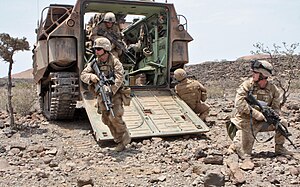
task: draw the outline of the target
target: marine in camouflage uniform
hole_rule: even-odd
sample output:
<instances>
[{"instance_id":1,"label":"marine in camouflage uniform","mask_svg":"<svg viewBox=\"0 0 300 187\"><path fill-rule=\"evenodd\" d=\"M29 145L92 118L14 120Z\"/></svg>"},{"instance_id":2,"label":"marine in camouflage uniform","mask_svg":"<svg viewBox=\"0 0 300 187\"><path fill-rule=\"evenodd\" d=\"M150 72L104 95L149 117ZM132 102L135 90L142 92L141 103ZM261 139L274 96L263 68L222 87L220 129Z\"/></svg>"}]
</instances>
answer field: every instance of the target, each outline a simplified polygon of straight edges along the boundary
<instances>
[{"instance_id":1,"label":"marine in camouflage uniform","mask_svg":"<svg viewBox=\"0 0 300 187\"><path fill-rule=\"evenodd\" d=\"M243 82L239 87L236 94L235 101L235 107L236 111L234 117L230 121L236 126L237 130L236 135L233 139L234 144L229 147L238 153L241 158L246 157L251 155L255 139L254 136L256 136L258 132L274 131L275 129L274 125L269 125L265 122L265 118L259 109L251 106L246 102L245 98L250 91L256 99L260 102L264 102L268 106L275 110L276 112L280 113L280 93L277 87L271 82L267 78L271 75L273 67L268 61L264 60L257 60L252 62L252 66L253 74L251 78ZM275 154L284 154L289 153L284 147L285 137L278 132L276 132L275 137ZM253 131L252 133L250 122L250 110L252 110L252 127ZM282 119L283 126L288 123Z\"/></svg>"},{"instance_id":2,"label":"marine in camouflage uniform","mask_svg":"<svg viewBox=\"0 0 300 187\"><path fill-rule=\"evenodd\" d=\"M106 32L111 34L116 37L116 39L120 42L122 42L122 35L119 27L116 23L116 18L113 12L107 12L104 16L102 21L92 29L90 36L90 40L95 41L95 39L99 37L98 33L96 33L100 30L102 30ZM112 48L111 53L117 58L121 56L122 52L122 50L118 48L110 41L112 44Z\"/></svg>"},{"instance_id":3,"label":"marine in camouflage uniform","mask_svg":"<svg viewBox=\"0 0 300 187\"><path fill-rule=\"evenodd\" d=\"M175 79L179 82L175 87L175 91L178 96L187 103L190 108L204 121L206 121L207 115L208 117L210 107L208 104L204 103L206 101L207 97L207 91L206 89L199 81L187 78L187 75L184 69L178 69L174 71L174 75Z\"/></svg>"},{"instance_id":4,"label":"marine in camouflage uniform","mask_svg":"<svg viewBox=\"0 0 300 187\"><path fill-rule=\"evenodd\" d=\"M109 127L111 133L114 138L114 141L118 144L116 148L117 151L122 151L125 147L131 140L128 130L125 123L122 118L124 111L123 105L124 101L123 82L123 76L124 70L122 65L120 61L114 56L110 53L111 47L110 41L106 38L96 38L94 47L97 58L97 64L101 72L104 72L105 76L109 76L113 72L115 80L115 84L111 86L112 95L113 110L115 117L111 116L111 112L107 111L103 102L102 101L102 97L98 95L97 100L97 105L101 111L103 123ZM81 80L85 83L92 85L98 82L99 78L94 74L94 70L92 68L92 63L88 63L86 68L82 71L81 76Z\"/></svg>"}]
</instances>

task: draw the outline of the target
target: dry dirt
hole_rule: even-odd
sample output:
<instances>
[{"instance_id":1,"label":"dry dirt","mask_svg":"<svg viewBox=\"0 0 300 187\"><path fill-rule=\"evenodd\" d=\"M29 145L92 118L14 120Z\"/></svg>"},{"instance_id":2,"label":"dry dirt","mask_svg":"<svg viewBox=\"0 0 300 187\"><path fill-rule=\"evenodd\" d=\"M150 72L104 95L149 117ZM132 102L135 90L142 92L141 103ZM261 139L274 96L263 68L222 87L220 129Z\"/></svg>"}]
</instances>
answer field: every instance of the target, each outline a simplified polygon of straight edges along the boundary
<instances>
[{"instance_id":1,"label":"dry dirt","mask_svg":"<svg viewBox=\"0 0 300 187\"><path fill-rule=\"evenodd\" d=\"M25 117L17 116L17 121L20 127L19 131L12 131L7 127L8 119L6 112L1 110L0 117L0 186L18 186L22 187L45 186L70 186L138 187L143 186L162 187L221 186L260 186L264 187L275 186L300 186L300 163L299 149L295 150L287 141L285 146L296 154L292 156L274 156L274 142L256 143L254 147L254 153L251 160L243 161L235 154L228 154L227 149L231 142L226 132L225 124L233 112L234 89L225 84L222 88L222 97L213 97L213 91L208 99L211 109L207 124L211 130L204 134L163 138L137 139L133 140L125 151L118 153L113 150L114 142L98 143L94 139L90 124L83 109L78 109L75 121L63 122L46 121L41 114L34 113ZM292 134L291 138L296 146L300 147L300 104L299 95L295 94L291 95L283 110L285 116L290 122L289 130ZM207 67L193 66L188 68L190 73L194 75L200 80L204 80L206 85L213 89L221 79L227 76L234 78L234 75L227 73L226 68L219 68L214 64L215 70L222 72L216 75L221 78L215 82L209 80L214 80L209 73L201 74L199 70ZM231 85L237 85L236 81Z\"/></svg>"}]
</instances>

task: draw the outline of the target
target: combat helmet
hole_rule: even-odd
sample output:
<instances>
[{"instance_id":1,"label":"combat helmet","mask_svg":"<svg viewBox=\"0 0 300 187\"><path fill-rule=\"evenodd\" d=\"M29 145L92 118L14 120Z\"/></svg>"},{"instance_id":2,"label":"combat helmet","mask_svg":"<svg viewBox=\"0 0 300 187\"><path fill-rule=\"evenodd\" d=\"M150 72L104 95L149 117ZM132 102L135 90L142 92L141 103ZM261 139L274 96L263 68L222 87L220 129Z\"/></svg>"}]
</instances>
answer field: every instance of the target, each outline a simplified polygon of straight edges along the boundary
<instances>
[{"instance_id":1,"label":"combat helmet","mask_svg":"<svg viewBox=\"0 0 300 187\"><path fill-rule=\"evenodd\" d=\"M106 51L111 51L111 47L112 48L110 41L106 38L104 37L101 37L97 38L94 42L94 46L92 47L97 48L102 48Z\"/></svg>"},{"instance_id":2,"label":"combat helmet","mask_svg":"<svg viewBox=\"0 0 300 187\"><path fill-rule=\"evenodd\" d=\"M174 72L174 76L177 81L181 81L185 79L187 76L187 75L186 71L180 68L178 70L177 68Z\"/></svg>"},{"instance_id":3,"label":"combat helmet","mask_svg":"<svg viewBox=\"0 0 300 187\"><path fill-rule=\"evenodd\" d=\"M272 75L273 66L266 60L253 60L255 61L251 61L251 68L253 71L261 73L264 77L268 77Z\"/></svg>"},{"instance_id":4,"label":"combat helmet","mask_svg":"<svg viewBox=\"0 0 300 187\"><path fill-rule=\"evenodd\" d=\"M116 18L114 13L110 12L107 12L104 16L103 21L106 22L110 22L115 23L116 22Z\"/></svg>"}]
</instances>

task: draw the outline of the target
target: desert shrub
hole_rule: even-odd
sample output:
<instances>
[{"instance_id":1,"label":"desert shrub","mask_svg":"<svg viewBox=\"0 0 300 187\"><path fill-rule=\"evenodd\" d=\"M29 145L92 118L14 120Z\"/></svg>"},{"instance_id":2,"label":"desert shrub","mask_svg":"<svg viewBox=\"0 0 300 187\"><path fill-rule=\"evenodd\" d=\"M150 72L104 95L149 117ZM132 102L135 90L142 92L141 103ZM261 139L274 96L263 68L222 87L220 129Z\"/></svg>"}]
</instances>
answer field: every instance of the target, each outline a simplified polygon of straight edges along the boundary
<instances>
[{"instance_id":1,"label":"desert shrub","mask_svg":"<svg viewBox=\"0 0 300 187\"><path fill-rule=\"evenodd\" d=\"M12 93L13 95L12 100L12 104L15 112L22 115L26 115L30 113L33 109L33 107L37 100L36 91L33 83L32 82L24 81L17 81L16 80L15 85L12 89ZM0 109L2 110L6 110L7 100L7 91L5 87L1 87L0 90L0 95L2 99L0 101Z\"/></svg>"},{"instance_id":2,"label":"desert shrub","mask_svg":"<svg viewBox=\"0 0 300 187\"><path fill-rule=\"evenodd\" d=\"M291 90L293 90L294 92L298 92L296 91L300 89L300 80L298 79L297 81L293 81L291 84Z\"/></svg>"},{"instance_id":3,"label":"desert shrub","mask_svg":"<svg viewBox=\"0 0 300 187\"><path fill-rule=\"evenodd\" d=\"M1 96L0 103L0 110L5 110L5 107L7 103L7 91L4 87L0 87L0 98Z\"/></svg>"},{"instance_id":4,"label":"desert shrub","mask_svg":"<svg viewBox=\"0 0 300 187\"><path fill-rule=\"evenodd\" d=\"M19 81L21 82L16 82L16 86L13 89L13 97L12 101L14 108L15 112L19 113L20 114L25 115L31 112L33 107L37 100L36 91L34 86L32 83L23 81Z\"/></svg>"},{"instance_id":5,"label":"desert shrub","mask_svg":"<svg viewBox=\"0 0 300 187\"><path fill-rule=\"evenodd\" d=\"M238 86L238 81L222 80L214 80L212 81L207 81L205 85L207 89L208 97L211 98L218 98L231 97L235 95L235 91Z\"/></svg>"},{"instance_id":6,"label":"desert shrub","mask_svg":"<svg viewBox=\"0 0 300 187\"><path fill-rule=\"evenodd\" d=\"M214 84L213 84L211 85L210 85L206 87L207 89L207 93L209 98L220 98L224 97L225 91L224 93L224 88L222 86Z\"/></svg>"}]
</instances>

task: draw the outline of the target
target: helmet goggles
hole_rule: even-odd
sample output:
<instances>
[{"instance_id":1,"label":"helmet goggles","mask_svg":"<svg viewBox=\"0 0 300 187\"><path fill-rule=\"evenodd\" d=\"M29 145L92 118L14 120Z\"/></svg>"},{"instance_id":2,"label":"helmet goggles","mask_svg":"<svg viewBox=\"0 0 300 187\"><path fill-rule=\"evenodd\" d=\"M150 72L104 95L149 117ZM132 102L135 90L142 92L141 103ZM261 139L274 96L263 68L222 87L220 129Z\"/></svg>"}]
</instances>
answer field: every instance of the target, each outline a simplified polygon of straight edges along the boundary
<instances>
[{"instance_id":1,"label":"helmet goggles","mask_svg":"<svg viewBox=\"0 0 300 187\"><path fill-rule=\"evenodd\" d=\"M264 66L263 65L260 61L256 60L252 60L251 63L251 68L252 70L256 69L260 69L261 68L267 71L271 74L272 74L272 71Z\"/></svg>"}]
</instances>

